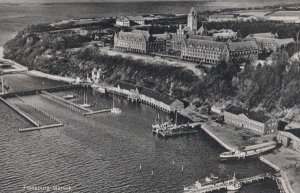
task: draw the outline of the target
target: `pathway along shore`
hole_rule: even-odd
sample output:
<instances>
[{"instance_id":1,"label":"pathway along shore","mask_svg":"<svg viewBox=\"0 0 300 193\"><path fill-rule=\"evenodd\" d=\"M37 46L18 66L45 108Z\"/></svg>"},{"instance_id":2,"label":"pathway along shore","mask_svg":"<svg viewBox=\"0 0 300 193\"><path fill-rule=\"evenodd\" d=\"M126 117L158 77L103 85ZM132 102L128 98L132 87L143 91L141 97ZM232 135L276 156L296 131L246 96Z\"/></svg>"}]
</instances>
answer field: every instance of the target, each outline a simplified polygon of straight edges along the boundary
<instances>
[{"instance_id":1,"label":"pathway along shore","mask_svg":"<svg viewBox=\"0 0 300 193\"><path fill-rule=\"evenodd\" d=\"M226 136L221 139L211 130L209 130L206 124L204 124L201 126L206 133L214 139L222 146L226 149L230 151L233 151L240 146L241 146L241 144L235 145L229 143L232 139L232 135L226 139ZM282 188L284 189L285 193L295 193L293 189L290 187L292 187L288 178L287 175L283 175L286 174L281 172L282 171L284 171L280 167L274 164L269 164L272 163L263 157L259 159L264 163L275 169L276 171L280 171L280 175L281 174L283 174L281 179L279 180L284 180L281 182L285 184ZM43 76L44 78L53 79L52 75L43 73L42 72L34 71L35 72L31 75L39 76ZM63 77L55 76L55 80L59 80L59 79L66 82L72 82L72 79L67 79L69 78ZM194 119L190 117L185 115L184 113L181 113L182 115L187 117L193 120ZM24 66L19 64L14 61L13 62L21 66ZM0 51L1 53L1 49L0 47ZM46 75L48 75L49 76L44 76Z\"/></svg>"}]
</instances>

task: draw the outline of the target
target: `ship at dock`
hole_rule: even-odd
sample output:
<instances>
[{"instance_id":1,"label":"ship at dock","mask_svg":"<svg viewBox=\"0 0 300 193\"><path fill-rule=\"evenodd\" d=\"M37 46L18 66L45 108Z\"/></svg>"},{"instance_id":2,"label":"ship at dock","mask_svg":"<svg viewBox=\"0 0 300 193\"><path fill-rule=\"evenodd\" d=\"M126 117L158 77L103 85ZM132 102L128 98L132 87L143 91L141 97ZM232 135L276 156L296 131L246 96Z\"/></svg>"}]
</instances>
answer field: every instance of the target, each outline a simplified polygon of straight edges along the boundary
<instances>
[{"instance_id":1,"label":"ship at dock","mask_svg":"<svg viewBox=\"0 0 300 193\"><path fill-rule=\"evenodd\" d=\"M235 173L232 178L228 180L223 180L216 177L207 177L203 180L199 181L196 181L193 185L186 187L184 187L184 193L205 193L223 190L227 190L227 192L235 192L242 188L242 185L253 183L267 178L271 179L275 179L273 175L269 173L264 173L266 174L260 174L255 176L239 179L236 178Z\"/></svg>"},{"instance_id":2,"label":"ship at dock","mask_svg":"<svg viewBox=\"0 0 300 193\"><path fill-rule=\"evenodd\" d=\"M225 181L222 180L217 177L214 177L212 174L211 177L207 177L204 179L200 181L196 181L195 184L192 185L187 187L184 187L184 193L204 193L213 191L217 190L226 189L226 190L231 192L232 191L234 192L240 189L242 186L241 182L235 177L235 173L233 177L233 178L229 180Z\"/></svg>"},{"instance_id":3,"label":"ship at dock","mask_svg":"<svg viewBox=\"0 0 300 193\"><path fill-rule=\"evenodd\" d=\"M263 153L267 152L276 148L277 147L277 143L273 141L269 142L268 142L260 144L244 147L235 151L233 151L225 152L220 154L220 158L221 160L236 159L245 159L246 157L257 156Z\"/></svg>"},{"instance_id":4,"label":"ship at dock","mask_svg":"<svg viewBox=\"0 0 300 193\"><path fill-rule=\"evenodd\" d=\"M157 134L159 136L165 137L165 138L169 137L173 137L175 136L191 134L198 133L198 129L196 126L199 124L191 123L193 124L187 123L188 124L178 125L177 122L177 111L175 117L176 117L174 125L170 120L169 120L165 122L159 119L159 115L156 119L156 123L152 125L152 130L153 134Z\"/></svg>"}]
</instances>

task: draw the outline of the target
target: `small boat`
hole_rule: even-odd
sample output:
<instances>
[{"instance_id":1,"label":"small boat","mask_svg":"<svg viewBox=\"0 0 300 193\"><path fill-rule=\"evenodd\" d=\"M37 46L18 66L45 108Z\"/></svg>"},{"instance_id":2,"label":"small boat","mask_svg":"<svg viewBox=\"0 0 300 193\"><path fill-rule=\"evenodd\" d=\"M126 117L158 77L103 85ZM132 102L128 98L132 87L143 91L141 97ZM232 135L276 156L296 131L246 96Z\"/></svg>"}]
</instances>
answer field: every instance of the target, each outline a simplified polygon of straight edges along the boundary
<instances>
[{"instance_id":1,"label":"small boat","mask_svg":"<svg viewBox=\"0 0 300 193\"><path fill-rule=\"evenodd\" d=\"M227 191L232 191L234 192L240 189L242 185L241 182L239 182L236 178L234 173L233 179L228 181L228 183L226 187Z\"/></svg>"},{"instance_id":2,"label":"small boat","mask_svg":"<svg viewBox=\"0 0 300 193\"><path fill-rule=\"evenodd\" d=\"M201 181L197 180L193 185L186 187L184 187L184 192L190 193L191 192L198 192L200 193L208 187L210 187L214 185L214 184L218 182L217 180L216 182L216 180L209 177L206 177L206 178L199 180Z\"/></svg>"},{"instance_id":3,"label":"small boat","mask_svg":"<svg viewBox=\"0 0 300 193\"><path fill-rule=\"evenodd\" d=\"M68 100L75 99L77 97L74 95L66 95L62 97L64 98L62 99Z\"/></svg>"},{"instance_id":4,"label":"small boat","mask_svg":"<svg viewBox=\"0 0 300 193\"><path fill-rule=\"evenodd\" d=\"M105 94L106 92L105 88L99 87L98 90L100 93Z\"/></svg>"},{"instance_id":5,"label":"small boat","mask_svg":"<svg viewBox=\"0 0 300 193\"><path fill-rule=\"evenodd\" d=\"M114 94L113 96L113 108L111 109L111 113L114 114L121 114L122 110L121 112L121 109L120 109L116 107L115 108L114 99Z\"/></svg>"},{"instance_id":6,"label":"small boat","mask_svg":"<svg viewBox=\"0 0 300 193\"><path fill-rule=\"evenodd\" d=\"M229 180L225 181L221 180L217 180L215 179L219 177L215 177L213 178L207 177L203 180L199 181L196 181L193 185L188 187L184 187L184 193L205 193L223 189L225 189L229 192L234 192L238 190L242 187L242 183L236 179L235 174L234 174L233 178Z\"/></svg>"}]
</instances>

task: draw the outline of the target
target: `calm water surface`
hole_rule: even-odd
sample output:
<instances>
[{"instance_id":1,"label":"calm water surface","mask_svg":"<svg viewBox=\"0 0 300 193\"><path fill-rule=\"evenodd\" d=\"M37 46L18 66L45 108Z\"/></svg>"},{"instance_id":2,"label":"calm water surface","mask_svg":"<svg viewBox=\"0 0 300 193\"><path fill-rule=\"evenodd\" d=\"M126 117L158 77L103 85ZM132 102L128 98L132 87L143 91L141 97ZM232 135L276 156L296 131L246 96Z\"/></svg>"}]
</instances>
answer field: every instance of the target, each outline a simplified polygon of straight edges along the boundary
<instances>
[{"instance_id":1,"label":"calm water surface","mask_svg":"<svg viewBox=\"0 0 300 193\"><path fill-rule=\"evenodd\" d=\"M151 130L151 125L158 112L149 106L133 104L126 100L116 99L116 105L122 109L122 114L117 116L105 114L84 117L39 96L28 96L23 98L25 102L33 105L53 115L65 123L65 127L24 133L19 133L16 128L31 126L25 120L18 116L10 109L0 102L0 126L1 130L0 141L0 166L1 170L0 177L0 192L30 192L23 189L24 185L54 186L71 186L71 192L102 193L111 192L154 193L159 192L178 193L183 191L183 185L191 185L198 179L202 179L211 173L224 178L232 176L234 172L240 177L246 177L266 172L272 172L270 168L255 159L247 161L223 163L216 158L225 150L204 133L165 140L152 135ZM275 182L265 181L242 187L241 193L278 193ZM96 92L89 92L88 99L99 109L112 105L112 96L103 96ZM82 94L82 91L76 91L75 94ZM160 112L161 116L167 117L167 115ZM141 164L143 171L138 171ZM66 93L55 93L60 96ZM154 176L150 175L153 170Z\"/></svg>"}]
</instances>

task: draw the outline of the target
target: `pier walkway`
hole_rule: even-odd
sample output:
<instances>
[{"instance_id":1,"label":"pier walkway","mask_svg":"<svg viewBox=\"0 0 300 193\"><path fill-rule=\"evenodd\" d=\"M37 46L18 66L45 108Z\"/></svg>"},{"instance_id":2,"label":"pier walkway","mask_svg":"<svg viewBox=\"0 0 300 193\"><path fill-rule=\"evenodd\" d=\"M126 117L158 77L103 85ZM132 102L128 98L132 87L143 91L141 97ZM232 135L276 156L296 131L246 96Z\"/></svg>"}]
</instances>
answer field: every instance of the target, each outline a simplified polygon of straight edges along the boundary
<instances>
[{"instance_id":1,"label":"pier walkway","mask_svg":"<svg viewBox=\"0 0 300 193\"><path fill-rule=\"evenodd\" d=\"M64 124L58 120L58 119L39 109L31 105L27 104L18 96L16 97L22 102L17 104L13 104L0 97L0 100L31 123L35 126L34 127L26 128L19 128L19 132L37 130L43 129L47 129L64 126Z\"/></svg>"},{"instance_id":2,"label":"pier walkway","mask_svg":"<svg viewBox=\"0 0 300 193\"><path fill-rule=\"evenodd\" d=\"M68 84L70 85L59 86L57 87L43 88L31 90L19 91L13 92L2 94L0 94L0 98L1 97L5 99L15 97L16 95L21 96L33 95L42 93L43 91L50 92L55 92L59 91L70 90L80 88L84 87L81 85Z\"/></svg>"},{"instance_id":3,"label":"pier walkway","mask_svg":"<svg viewBox=\"0 0 300 193\"><path fill-rule=\"evenodd\" d=\"M72 111L79 113L80 113L85 116L97 114L106 113L110 113L111 111L111 109L106 109L95 111L92 110L87 108L82 107L79 105L70 101L66 100L62 98L52 94L45 91L41 91L43 92L39 95L42 96L42 97L52 101L65 107Z\"/></svg>"}]
</instances>

